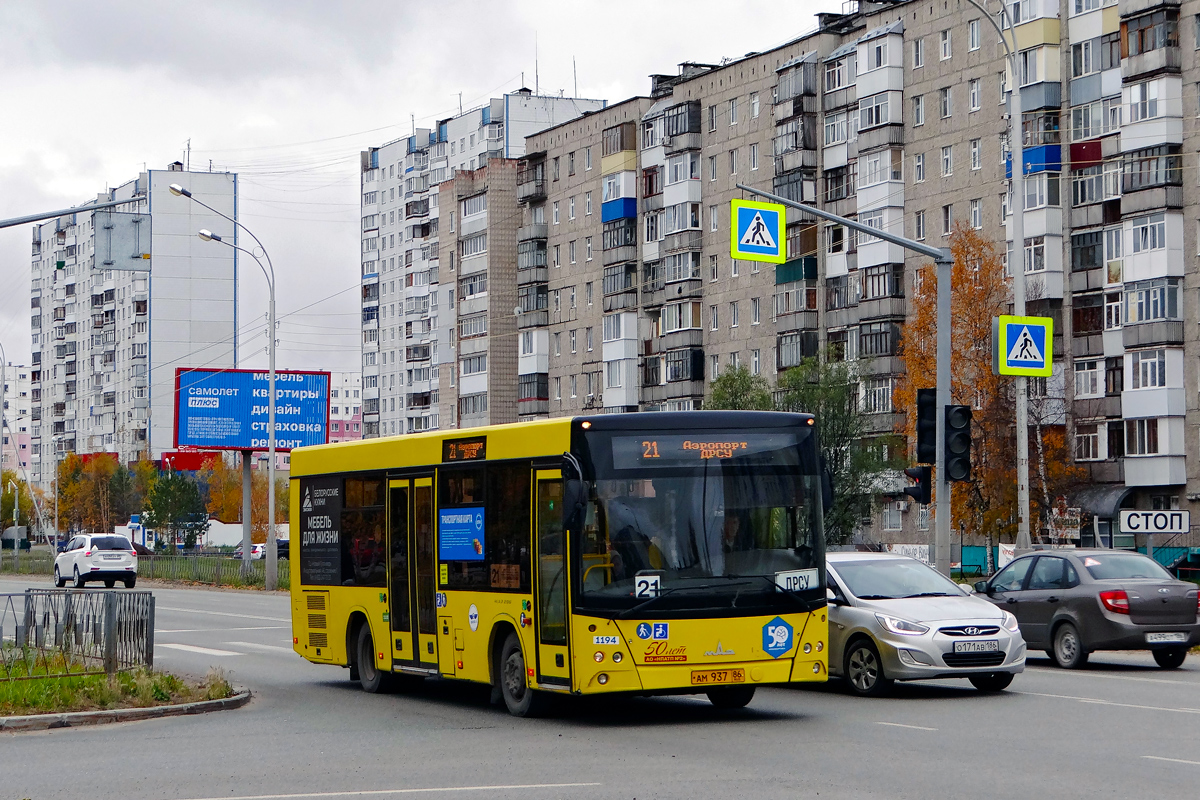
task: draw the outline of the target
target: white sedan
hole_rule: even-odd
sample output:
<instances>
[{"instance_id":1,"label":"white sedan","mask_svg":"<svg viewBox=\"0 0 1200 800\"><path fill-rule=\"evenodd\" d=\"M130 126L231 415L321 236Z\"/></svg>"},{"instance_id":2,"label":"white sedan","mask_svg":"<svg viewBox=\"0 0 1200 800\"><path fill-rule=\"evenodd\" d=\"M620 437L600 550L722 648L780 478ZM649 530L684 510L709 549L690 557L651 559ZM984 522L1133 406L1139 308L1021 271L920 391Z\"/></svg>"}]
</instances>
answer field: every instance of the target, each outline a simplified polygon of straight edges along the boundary
<instances>
[{"instance_id":1,"label":"white sedan","mask_svg":"<svg viewBox=\"0 0 1200 800\"><path fill-rule=\"evenodd\" d=\"M130 540L118 535L94 535L87 534L74 537L63 551L56 556L54 570L55 585L62 588L70 579L75 588L84 588L89 581L103 581L106 587L112 588L118 580L123 582L126 588L132 588L136 585L137 557Z\"/></svg>"}]
</instances>

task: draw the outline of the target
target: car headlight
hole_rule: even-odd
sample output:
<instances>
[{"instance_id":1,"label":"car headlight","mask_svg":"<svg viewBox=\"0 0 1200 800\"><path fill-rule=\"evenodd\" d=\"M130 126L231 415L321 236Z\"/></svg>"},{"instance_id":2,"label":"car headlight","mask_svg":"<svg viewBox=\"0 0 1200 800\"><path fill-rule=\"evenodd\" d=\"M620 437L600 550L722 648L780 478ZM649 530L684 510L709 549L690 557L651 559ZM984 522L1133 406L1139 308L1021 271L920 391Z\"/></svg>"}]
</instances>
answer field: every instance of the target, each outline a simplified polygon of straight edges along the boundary
<instances>
[{"instance_id":1,"label":"car headlight","mask_svg":"<svg viewBox=\"0 0 1200 800\"><path fill-rule=\"evenodd\" d=\"M929 631L929 627L900 618L877 613L876 616L880 623L888 630L894 633L908 635L918 635L923 634Z\"/></svg>"},{"instance_id":2,"label":"car headlight","mask_svg":"<svg viewBox=\"0 0 1200 800\"><path fill-rule=\"evenodd\" d=\"M1017 632L1019 629L1018 621L1014 615L1004 610L1002 624L1006 629L1012 632Z\"/></svg>"}]
</instances>

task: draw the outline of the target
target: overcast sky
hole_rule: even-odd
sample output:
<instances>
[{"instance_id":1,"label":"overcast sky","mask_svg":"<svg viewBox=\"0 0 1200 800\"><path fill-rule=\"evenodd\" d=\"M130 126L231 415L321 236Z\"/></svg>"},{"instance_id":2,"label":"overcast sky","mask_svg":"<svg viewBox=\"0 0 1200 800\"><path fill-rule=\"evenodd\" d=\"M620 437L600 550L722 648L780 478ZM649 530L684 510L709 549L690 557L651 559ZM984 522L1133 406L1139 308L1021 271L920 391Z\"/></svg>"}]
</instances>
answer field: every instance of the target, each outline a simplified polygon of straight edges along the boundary
<instances>
[{"instance_id":1,"label":"overcast sky","mask_svg":"<svg viewBox=\"0 0 1200 800\"><path fill-rule=\"evenodd\" d=\"M650 73L674 73L682 60L712 63L777 46L815 28L815 12L840 10L841 2L710 2L550 2L543 0L473 2L382 2L291 0L287 2L136 0L0 2L0 219L65 208L184 156L189 138L191 169L233 170L240 174L242 220L267 246L279 275L280 368L358 369L359 150L410 134L412 123L426 127L463 109L535 81L535 35L539 86L542 93L574 93L573 58L580 96L614 102L649 91ZM29 363L30 228L0 229L0 339L11 362ZM266 313L265 284L257 272L242 269L241 319L248 325ZM243 341L241 366L265 366L261 333Z\"/></svg>"}]
</instances>

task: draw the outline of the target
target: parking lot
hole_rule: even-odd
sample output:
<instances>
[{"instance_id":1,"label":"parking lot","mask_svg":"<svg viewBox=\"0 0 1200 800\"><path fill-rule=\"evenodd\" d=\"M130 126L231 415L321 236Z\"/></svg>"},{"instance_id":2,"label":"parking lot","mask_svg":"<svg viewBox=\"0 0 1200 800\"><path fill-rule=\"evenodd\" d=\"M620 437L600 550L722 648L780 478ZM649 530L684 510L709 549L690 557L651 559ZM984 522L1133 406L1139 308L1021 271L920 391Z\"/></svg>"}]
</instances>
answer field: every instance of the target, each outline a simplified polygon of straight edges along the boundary
<instances>
[{"instance_id":1,"label":"parking lot","mask_svg":"<svg viewBox=\"0 0 1200 800\"><path fill-rule=\"evenodd\" d=\"M982 696L961 679L899 685L888 698L862 699L850 696L837 683L814 688L761 690L745 711L719 713L704 698L606 699L563 703L550 719L519 720L488 704L486 690L449 683L430 684L412 693L371 697L357 689L344 670L308 664L291 652L287 597L262 593L152 587L157 599L156 665L167 670L200 673L217 664L257 695L245 709L202 716L4 736L7 796L37 798L63 794L62 754L70 752L74 774L90 775L88 795L97 798L238 798L480 795L507 798L719 797L926 798L936 796L1194 798L1200 776L1200 656L1192 655L1180 670L1160 671L1146 653L1096 654L1083 671L1060 671L1038 652L1006 693ZM4 579L0 591L19 591L30 582Z\"/></svg>"}]
</instances>

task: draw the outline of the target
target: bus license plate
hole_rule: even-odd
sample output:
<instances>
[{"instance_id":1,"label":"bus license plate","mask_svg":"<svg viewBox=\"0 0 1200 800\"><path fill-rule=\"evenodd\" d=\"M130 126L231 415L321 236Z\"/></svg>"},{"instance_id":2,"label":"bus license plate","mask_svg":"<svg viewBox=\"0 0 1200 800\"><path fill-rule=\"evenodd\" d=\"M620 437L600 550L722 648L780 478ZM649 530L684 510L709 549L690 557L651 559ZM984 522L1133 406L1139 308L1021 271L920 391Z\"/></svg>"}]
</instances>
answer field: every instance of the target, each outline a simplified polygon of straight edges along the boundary
<instances>
[{"instance_id":1,"label":"bus license plate","mask_svg":"<svg viewBox=\"0 0 1200 800\"><path fill-rule=\"evenodd\" d=\"M998 640L986 640L984 641L960 641L954 642L953 653L982 653L998 651L999 647Z\"/></svg>"},{"instance_id":2,"label":"bus license plate","mask_svg":"<svg viewBox=\"0 0 1200 800\"><path fill-rule=\"evenodd\" d=\"M745 682L745 669L725 669L723 670L692 670L691 675L691 685L713 685Z\"/></svg>"},{"instance_id":3,"label":"bus license plate","mask_svg":"<svg viewBox=\"0 0 1200 800\"><path fill-rule=\"evenodd\" d=\"M1149 632L1145 634L1146 643L1182 643L1186 642L1188 638L1188 634L1184 632Z\"/></svg>"}]
</instances>

